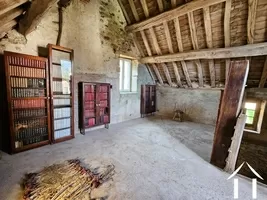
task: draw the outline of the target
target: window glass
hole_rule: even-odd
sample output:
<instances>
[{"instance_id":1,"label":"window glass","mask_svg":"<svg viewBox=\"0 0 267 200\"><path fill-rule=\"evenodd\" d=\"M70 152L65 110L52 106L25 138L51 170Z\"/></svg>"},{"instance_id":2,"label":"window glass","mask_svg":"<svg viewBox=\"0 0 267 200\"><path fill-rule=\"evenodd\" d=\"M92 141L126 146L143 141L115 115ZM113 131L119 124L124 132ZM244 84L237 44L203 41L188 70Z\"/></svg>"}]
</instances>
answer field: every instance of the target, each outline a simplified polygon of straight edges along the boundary
<instances>
[{"instance_id":1,"label":"window glass","mask_svg":"<svg viewBox=\"0 0 267 200\"><path fill-rule=\"evenodd\" d=\"M246 104L245 102L246 113L247 117L246 124L248 124L252 125L254 121L256 107L256 103L252 103L248 102Z\"/></svg>"},{"instance_id":2,"label":"window glass","mask_svg":"<svg viewBox=\"0 0 267 200\"><path fill-rule=\"evenodd\" d=\"M121 91L123 87L122 88L123 82L123 60L120 60L120 91Z\"/></svg>"},{"instance_id":3,"label":"window glass","mask_svg":"<svg viewBox=\"0 0 267 200\"><path fill-rule=\"evenodd\" d=\"M124 91L130 91L131 81L131 61L127 60L125 60L124 63L124 83L123 87Z\"/></svg>"}]
</instances>

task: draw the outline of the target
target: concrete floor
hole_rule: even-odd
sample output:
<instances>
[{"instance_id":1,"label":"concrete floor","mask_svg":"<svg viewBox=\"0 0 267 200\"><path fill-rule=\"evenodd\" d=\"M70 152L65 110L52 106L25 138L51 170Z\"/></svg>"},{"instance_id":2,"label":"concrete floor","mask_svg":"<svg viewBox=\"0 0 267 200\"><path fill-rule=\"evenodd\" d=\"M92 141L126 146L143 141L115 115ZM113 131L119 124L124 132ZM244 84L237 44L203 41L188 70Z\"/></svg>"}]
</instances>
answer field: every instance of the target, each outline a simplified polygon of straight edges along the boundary
<instances>
[{"instance_id":1,"label":"concrete floor","mask_svg":"<svg viewBox=\"0 0 267 200\"><path fill-rule=\"evenodd\" d=\"M147 118L133 120L119 124L111 125L109 130L103 129L92 131L83 136L79 134L73 140L62 143L44 147L10 156L11 155L4 154L0 163L0 200L14 200L18 199L21 191L19 184L24 174L37 171L48 165L63 161L68 159L77 158L83 159L87 163L97 163L101 165L111 163L115 165L115 174L112 181L103 185L99 190L103 190L103 196L108 191L108 199L125 200L138 200L142 199L165 200L175 200L179 199L186 200L192 199L193 200L220 199L224 200L233 199L233 180L227 181L229 174L226 173L208 163L211 150L214 127L187 122L181 123L155 117L149 117ZM239 177L239 199L245 200L251 198L251 184L250 180ZM258 184L258 200L267 200L267 188ZM95 197L102 192L96 193Z\"/></svg>"}]
</instances>

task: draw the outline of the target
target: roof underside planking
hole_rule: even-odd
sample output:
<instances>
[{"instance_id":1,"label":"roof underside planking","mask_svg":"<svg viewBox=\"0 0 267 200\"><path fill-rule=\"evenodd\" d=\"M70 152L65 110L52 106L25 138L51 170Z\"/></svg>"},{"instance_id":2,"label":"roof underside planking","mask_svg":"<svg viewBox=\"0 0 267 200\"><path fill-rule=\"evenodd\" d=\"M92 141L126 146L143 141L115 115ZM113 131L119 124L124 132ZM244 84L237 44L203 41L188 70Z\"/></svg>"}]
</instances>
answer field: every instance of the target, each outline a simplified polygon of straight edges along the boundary
<instances>
[{"instance_id":1,"label":"roof underside planking","mask_svg":"<svg viewBox=\"0 0 267 200\"><path fill-rule=\"evenodd\" d=\"M118 0L128 24L126 31L134 36L136 46L139 50L141 58L140 61L146 64L155 79L158 83L175 87L191 87L196 88L207 87L220 88L224 87L227 73L231 60L244 59L250 59L250 67L247 84L250 87L264 87L267 79L267 0L196 0L192 1L182 0Z\"/></svg>"}]
</instances>

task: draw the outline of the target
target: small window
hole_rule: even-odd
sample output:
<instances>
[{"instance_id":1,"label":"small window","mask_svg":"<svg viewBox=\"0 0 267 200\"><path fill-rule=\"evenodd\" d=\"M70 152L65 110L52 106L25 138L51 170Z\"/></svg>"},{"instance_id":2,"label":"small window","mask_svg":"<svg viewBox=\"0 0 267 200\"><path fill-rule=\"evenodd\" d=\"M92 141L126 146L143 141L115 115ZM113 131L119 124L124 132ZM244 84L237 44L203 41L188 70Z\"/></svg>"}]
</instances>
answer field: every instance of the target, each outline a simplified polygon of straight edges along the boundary
<instances>
[{"instance_id":1,"label":"small window","mask_svg":"<svg viewBox=\"0 0 267 200\"><path fill-rule=\"evenodd\" d=\"M136 92L137 90L137 75L138 77L137 63L133 60L124 58L120 58L120 92Z\"/></svg>"},{"instance_id":2,"label":"small window","mask_svg":"<svg viewBox=\"0 0 267 200\"><path fill-rule=\"evenodd\" d=\"M247 117L246 122L245 130L249 132L256 133L260 133L261 131L261 129L263 118L266 102L267 101L263 101L256 99L250 99L245 102L245 113Z\"/></svg>"},{"instance_id":3,"label":"small window","mask_svg":"<svg viewBox=\"0 0 267 200\"><path fill-rule=\"evenodd\" d=\"M254 120L255 118L256 108L257 104L256 103L252 103L246 102L245 105L247 118L246 120L246 124L253 125Z\"/></svg>"}]
</instances>

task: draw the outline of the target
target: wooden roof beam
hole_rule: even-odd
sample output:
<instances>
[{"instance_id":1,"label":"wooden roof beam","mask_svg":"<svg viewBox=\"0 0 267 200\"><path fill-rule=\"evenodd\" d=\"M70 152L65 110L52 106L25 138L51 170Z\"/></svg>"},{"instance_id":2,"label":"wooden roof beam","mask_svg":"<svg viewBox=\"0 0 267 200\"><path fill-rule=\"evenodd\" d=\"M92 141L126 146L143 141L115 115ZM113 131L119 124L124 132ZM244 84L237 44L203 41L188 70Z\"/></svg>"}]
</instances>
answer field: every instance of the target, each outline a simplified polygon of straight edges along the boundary
<instances>
[{"instance_id":1,"label":"wooden roof beam","mask_svg":"<svg viewBox=\"0 0 267 200\"><path fill-rule=\"evenodd\" d=\"M118 0L118 2L120 6L126 20L128 24L131 24L131 21L129 16L124 6L121 1L122 0Z\"/></svg>"},{"instance_id":2,"label":"wooden roof beam","mask_svg":"<svg viewBox=\"0 0 267 200\"><path fill-rule=\"evenodd\" d=\"M256 17L256 13L258 2L258 0L248 0L248 12L247 29L247 40L248 44L252 44L254 41L254 34Z\"/></svg>"},{"instance_id":3,"label":"wooden roof beam","mask_svg":"<svg viewBox=\"0 0 267 200\"><path fill-rule=\"evenodd\" d=\"M149 16L149 12L148 7L146 1L147 0L140 0L142 7L144 11L144 13L147 19Z\"/></svg>"},{"instance_id":4,"label":"wooden roof beam","mask_svg":"<svg viewBox=\"0 0 267 200\"><path fill-rule=\"evenodd\" d=\"M203 10L204 22L206 37L207 47L209 48L213 48L212 34L211 25L210 11L209 7L204 7ZM209 60L209 69L210 75L211 87L215 87L215 83L216 79L215 73L214 60Z\"/></svg>"},{"instance_id":5,"label":"wooden roof beam","mask_svg":"<svg viewBox=\"0 0 267 200\"><path fill-rule=\"evenodd\" d=\"M171 62L188 60L205 59L218 59L235 58L242 57L267 55L267 42L263 43L251 44L240 46L235 47L217 48L196 50L165 55L153 56L152 56L141 58L140 61L142 63L156 63Z\"/></svg>"},{"instance_id":6,"label":"wooden roof beam","mask_svg":"<svg viewBox=\"0 0 267 200\"><path fill-rule=\"evenodd\" d=\"M0 15L1 15L21 5L29 1L30 0L1 0L0 3Z\"/></svg>"},{"instance_id":7,"label":"wooden roof beam","mask_svg":"<svg viewBox=\"0 0 267 200\"><path fill-rule=\"evenodd\" d=\"M6 24L22 14L23 14L23 9L19 8L14 8L16 9L11 10L0 16L0 27L4 25L5 24Z\"/></svg>"},{"instance_id":8,"label":"wooden roof beam","mask_svg":"<svg viewBox=\"0 0 267 200\"><path fill-rule=\"evenodd\" d=\"M158 8L159 6L159 11L162 12L164 11L164 7L163 2L162 0L157 0Z\"/></svg>"},{"instance_id":9,"label":"wooden roof beam","mask_svg":"<svg viewBox=\"0 0 267 200\"><path fill-rule=\"evenodd\" d=\"M225 8L224 23L224 33L225 47L230 47L231 43L231 39L230 24L231 8L231 0L226 0L225 4ZM225 82L227 79L230 66L230 59L226 59L226 60L225 64L226 62L225 77Z\"/></svg>"},{"instance_id":10,"label":"wooden roof beam","mask_svg":"<svg viewBox=\"0 0 267 200\"><path fill-rule=\"evenodd\" d=\"M10 21L5 24L1 26L0 27L0 35L9 31L15 26L16 26L17 22L16 20L12 20Z\"/></svg>"},{"instance_id":11,"label":"wooden roof beam","mask_svg":"<svg viewBox=\"0 0 267 200\"><path fill-rule=\"evenodd\" d=\"M128 0L130 5L130 7L134 16L134 17L137 22L141 20L140 19L136 9L136 7L133 0Z\"/></svg>"},{"instance_id":12,"label":"wooden roof beam","mask_svg":"<svg viewBox=\"0 0 267 200\"><path fill-rule=\"evenodd\" d=\"M149 28L162 23L165 21L169 21L175 19L176 17L184 15L195 10L200 9L204 7L209 6L220 3L226 1L224 0L196 0L182 5L176 8L162 13L158 15L145 20L144 21L133 24L126 27L126 31L130 32L134 32ZM157 0L158 3L163 0ZM161 7L160 10L162 9Z\"/></svg>"},{"instance_id":13,"label":"wooden roof beam","mask_svg":"<svg viewBox=\"0 0 267 200\"><path fill-rule=\"evenodd\" d=\"M156 65L157 64L152 63L152 66L158 79L161 85L162 83L163 85L163 81L158 69Z\"/></svg>"},{"instance_id":14,"label":"wooden roof beam","mask_svg":"<svg viewBox=\"0 0 267 200\"><path fill-rule=\"evenodd\" d=\"M261 79L259 84L259 88L264 88L265 82L266 84L267 74L267 55L265 58L265 61L262 73Z\"/></svg>"}]
</instances>

